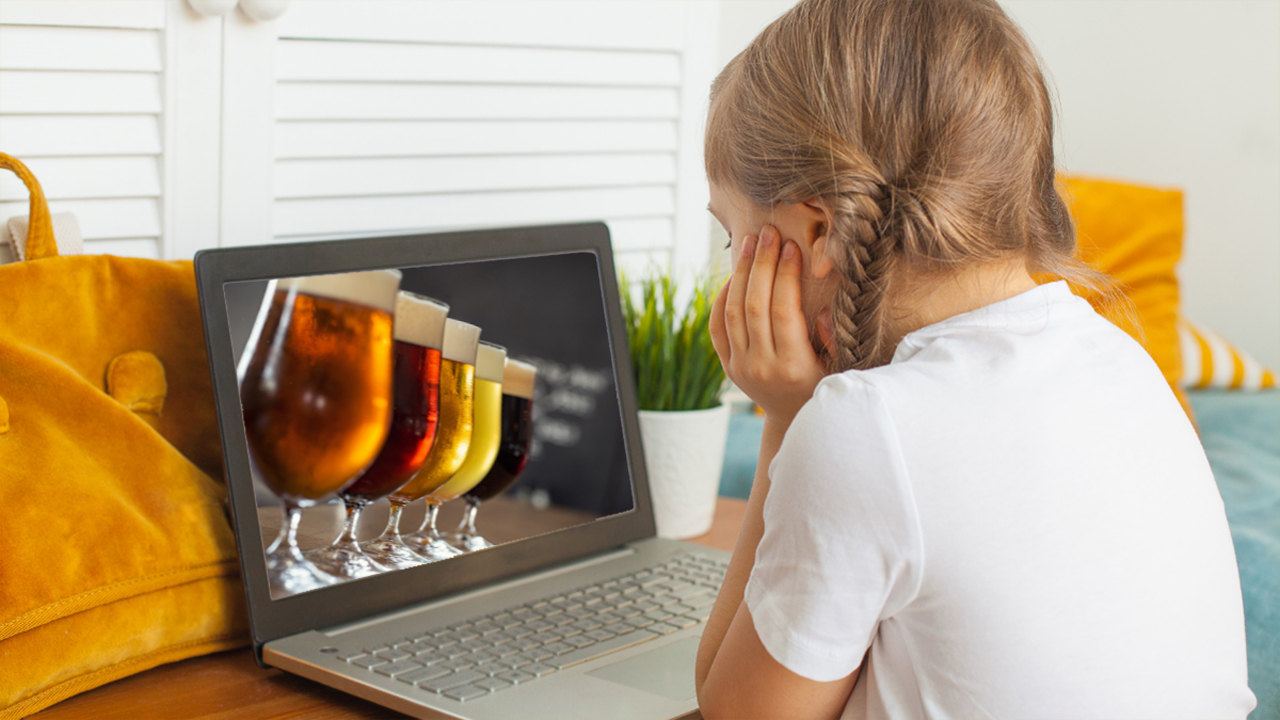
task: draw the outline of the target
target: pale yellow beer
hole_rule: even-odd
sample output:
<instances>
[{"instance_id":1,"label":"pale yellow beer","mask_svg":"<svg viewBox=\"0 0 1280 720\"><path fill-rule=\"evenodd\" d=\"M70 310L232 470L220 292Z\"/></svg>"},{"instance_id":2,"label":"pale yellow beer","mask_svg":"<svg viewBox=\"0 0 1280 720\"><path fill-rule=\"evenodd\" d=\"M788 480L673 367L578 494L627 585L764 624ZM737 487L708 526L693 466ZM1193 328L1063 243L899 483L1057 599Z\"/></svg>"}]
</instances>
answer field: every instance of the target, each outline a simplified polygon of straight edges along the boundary
<instances>
[{"instance_id":1,"label":"pale yellow beer","mask_svg":"<svg viewBox=\"0 0 1280 720\"><path fill-rule=\"evenodd\" d=\"M393 502L408 503L423 497L440 487L454 475L466 460L472 441L474 418L475 366L480 328L450 318L446 322L439 381L439 410L436 439L425 462L416 475L390 497Z\"/></svg>"},{"instance_id":2,"label":"pale yellow beer","mask_svg":"<svg viewBox=\"0 0 1280 720\"><path fill-rule=\"evenodd\" d=\"M425 500L430 504L441 504L468 492L486 476L495 461L500 447L501 432L502 382L506 351L502 347L481 342L478 353L476 371L474 403L474 422L471 443L465 460L449 480L428 494Z\"/></svg>"}]
</instances>

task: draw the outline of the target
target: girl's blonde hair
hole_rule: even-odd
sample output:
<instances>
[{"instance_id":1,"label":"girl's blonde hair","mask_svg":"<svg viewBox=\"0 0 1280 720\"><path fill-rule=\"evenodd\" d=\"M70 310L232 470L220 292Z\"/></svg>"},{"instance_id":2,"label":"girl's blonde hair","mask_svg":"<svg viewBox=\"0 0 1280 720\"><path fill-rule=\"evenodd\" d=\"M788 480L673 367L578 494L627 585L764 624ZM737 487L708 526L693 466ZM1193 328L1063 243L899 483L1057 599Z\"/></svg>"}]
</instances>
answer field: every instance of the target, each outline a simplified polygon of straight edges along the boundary
<instances>
[{"instance_id":1,"label":"girl's blonde hair","mask_svg":"<svg viewBox=\"0 0 1280 720\"><path fill-rule=\"evenodd\" d=\"M705 143L708 178L734 188L761 207L821 197L832 213L829 249L840 279L831 308L835 339L834 370L871 367L886 362L891 351L885 297L898 270L943 274L962 266L1021 258L1032 273L1056 275L1097 291L1107 280L1074 259L1075 235L1070 216L1056 188L1051 98L1033 50L1021 32L993 0L804 0L773 23L723 70L713 85Z\"/></svg>"}]
</instances>

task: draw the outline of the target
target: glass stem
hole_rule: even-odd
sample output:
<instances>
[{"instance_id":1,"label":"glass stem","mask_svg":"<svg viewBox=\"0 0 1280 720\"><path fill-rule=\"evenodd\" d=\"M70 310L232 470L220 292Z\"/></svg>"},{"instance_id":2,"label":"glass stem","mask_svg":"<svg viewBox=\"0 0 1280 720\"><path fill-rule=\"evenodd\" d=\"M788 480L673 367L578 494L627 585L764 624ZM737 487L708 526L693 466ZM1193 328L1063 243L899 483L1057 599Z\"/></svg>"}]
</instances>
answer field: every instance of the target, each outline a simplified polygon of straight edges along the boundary
<instances>
[{"instance_id":1,"label":"glass stem","mask_svg":"<svg viewBox=\"0 0 1280 720\"><path fill-rule=\"evenodd\" d=\"M464 534L473 536L477 534L475 523L475 519L477 515L480 502L471 498L467 498L467 507L462 521L459 528L464 530Z\"/></svg>"},{"instance_id":2,"label":"glass stem","mask_svg":"<svg viewBox=\"0 0 1280 720\"><path fill-rule=\"evenodd\" d=\"M439 505L428 501L427 508L427 514L425 520L426 530L425 535L430 538L435 539L440 537L436 525L439 508Z\"/></svg>"},{"instance_id":3,"label":"glass stem","mask_svg":"<svg viewBox=\"0 0 1280 720\"><path fill-rule=\"evenodd\" d=\"M351 499L344 498L345 509L346 513L346 522L342 534L333 542L333 546L349 546L358 544L356 533L356 528L359 517L364 507L364 503Z\"/></svg>"},{"instance_id":4,"label":"glass stem","mask_svg":"<svg viewBox=\"0 0 1280 720\"><path fill-rule=\"evenodd\" d=\"M282 507L283 513L283 522L279 533L267 551L269 555L280 551L300 561L303 559L296 541L297 531L301 518L301 508L285 500Z\"/></svg>"},{"instance_id":5,"label":"glass stem","mask_svg":"<svg viewBox=\"0 0 1280 720\"><path fill-rule=\"evenodd\" d=\"M400 535L398 527L402 511L406 504L393 498L389 500L391 507L387 525L381 536L384 539L399 539Z\"/></svg>"}]
</instances>

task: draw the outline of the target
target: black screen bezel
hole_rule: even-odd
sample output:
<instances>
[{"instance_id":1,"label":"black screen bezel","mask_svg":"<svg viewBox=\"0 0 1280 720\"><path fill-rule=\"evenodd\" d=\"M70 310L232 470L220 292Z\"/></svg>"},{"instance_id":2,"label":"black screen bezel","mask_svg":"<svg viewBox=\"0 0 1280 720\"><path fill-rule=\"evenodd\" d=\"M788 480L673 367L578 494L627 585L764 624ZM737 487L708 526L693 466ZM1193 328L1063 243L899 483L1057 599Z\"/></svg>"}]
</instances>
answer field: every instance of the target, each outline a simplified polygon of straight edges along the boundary
<instances>
[{"instance_id":1,"label":"black screen bezel","mask_svg":"<svg viewBox=\"0 0 1280 720\"><path fill-rule=\"evenodd\" d=\"M639 432L637 407L610 240L606 225L590 223L370 237L204 250L195 256L195 272L225 460L225 473L247 599L255 652L260 663L263 643L300 632L343 624L582 558L656 534ZM224 294L224 283L298 276L583 252L594 252L598 263L626 451L635 499L634 510L548 534L519 540L478 553L275 600L270 597Z\"/></svg>"}]
</instances>

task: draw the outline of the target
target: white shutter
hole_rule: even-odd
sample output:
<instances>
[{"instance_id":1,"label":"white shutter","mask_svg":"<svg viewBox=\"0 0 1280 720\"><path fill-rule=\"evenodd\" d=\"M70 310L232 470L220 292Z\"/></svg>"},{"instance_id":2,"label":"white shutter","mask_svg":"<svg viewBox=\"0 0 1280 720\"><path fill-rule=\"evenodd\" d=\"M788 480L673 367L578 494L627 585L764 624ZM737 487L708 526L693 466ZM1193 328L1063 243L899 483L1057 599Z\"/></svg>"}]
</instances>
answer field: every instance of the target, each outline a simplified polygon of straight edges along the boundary
<instances>
[{"instance_id":1,"label":"white shutter","mask_svg":"<svg viewBox=\"0 0 1280 720\"><path fill-rule=\"evenodd\" d=\"M41 181L53 212L72 211L79 217L87 251L159 258L162 229L163 78L165 6L158 0L71 2L44 2L36 0L3 0L0 11L0 149L24 161ZM25 187L7 172L0 180L0 221L28 212Z\"/></svg>"},{"instance_id":2,"label":"white shutter","mask_svg":"<svg viewBox=\"0 0 1280 720\"><path fill-rule=\"evenodd\" d=\"M292 4L276 27L272 187L271 234L279 240L445 228L514 225L602 219L609 224L619 263L632 271L654 264L669 266L680 256L690 265L705 262L707 242L699 131L714 50L714 7L680 2L543 3L507 2L326 2Z\"/></svg>"}]
</instances>

